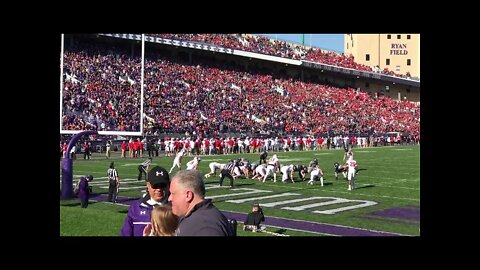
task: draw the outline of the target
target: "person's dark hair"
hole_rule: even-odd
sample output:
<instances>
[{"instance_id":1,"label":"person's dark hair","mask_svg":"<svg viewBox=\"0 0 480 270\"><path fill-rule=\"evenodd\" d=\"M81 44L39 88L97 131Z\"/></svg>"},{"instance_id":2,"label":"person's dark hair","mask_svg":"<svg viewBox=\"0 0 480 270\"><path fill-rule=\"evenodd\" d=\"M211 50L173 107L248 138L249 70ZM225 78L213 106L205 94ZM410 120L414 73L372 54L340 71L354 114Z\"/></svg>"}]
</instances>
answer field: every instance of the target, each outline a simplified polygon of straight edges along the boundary
<instances>
[{"instance_id":1,"label":"person's dark hair","mask_svg":"<svg viewBox=\"0 0 480 270\"><path fill-rule=\"evenodd\" d=\"M110 164L109 168L113 169L114 168L114 164L113 160Z\"/></svg>"},{"instance_id":2,"label":"person's dark hair","mask_svg":"<svg viewBox=\"0 0 480 270\"><path fill-rule=\"evenodd\" d=\"M261 208L259 204L255 204L254 203L253 208L257 208L257 212L259 212L263 214L262 208Z\"/></svg>"}]
</instances>

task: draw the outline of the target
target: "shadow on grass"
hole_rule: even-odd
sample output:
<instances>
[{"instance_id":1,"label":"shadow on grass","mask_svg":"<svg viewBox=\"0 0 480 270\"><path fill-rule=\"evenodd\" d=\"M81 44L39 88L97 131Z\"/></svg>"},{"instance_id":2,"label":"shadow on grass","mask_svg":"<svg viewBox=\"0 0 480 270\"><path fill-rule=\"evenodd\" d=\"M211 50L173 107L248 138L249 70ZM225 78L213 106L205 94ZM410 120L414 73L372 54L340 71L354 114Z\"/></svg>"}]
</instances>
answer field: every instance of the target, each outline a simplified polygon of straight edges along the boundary
<instances>
[{"instance_id":1,"label":"shadow on grass","mask_svg":"<svg viewBox=\"0 0 480 270\"><path fill-rule=\"evenodd\" d=\"M79 207L81 205L80 201L76 201L76 202L65 203L61 203L61 206L72 207ZM98 202L93 201L89 201L89 205L95 204Z\"/></svg>"},{"instance_id":2,"label":"shadow on grass","mask_svg":"<svg viewBox=\"0 0 480 270\"><path fill-rule=\"evenodd\" d=\"M236 183L235 185L235 189L236 187L245 186L249 186L254 184L252 183Z\"/></svg>"},{"instance_id":3,"label":"shadow on grass","mask_svg":"<svg viewBox=\"0 0 480 270\"><path fill-rule=\"evenodd\" d=\"M75 202L77 203L62 204L61 205L61 206L65 206L70 207L80 206L80 202Z\"/></svg>"},{"instance_id":4,"label":"shadow on grass","mask_svg":"<svg viewBox=\"0 0 480 270\"><path fill-rule=\"evenodd\" d=\"M369 188L374 187L375 187L375 185L369 184L367 185L362 186L358 187L355 187L355 189Z\"/></svg>"},{"instance_id":5,"label":"shadow on grass","mask_svg":"<svg viewBox=\"0 0 480 270\"><path fill-rule=\"evenodd\" d=\"M238 182L238 180L234 180L234 188L241 186L250 186L255 184L253 183L246 183ZM219 185L219 180L217 181L205 181L205 184L208 184ZM228 178L225 178L223 183L224 187L226 184L228 187L229 183L230 183ZM241 182L244 179L240 179Z\"/></svg>"},{"instance_id":6,"label":"shadow on grass","mask_svg":"<svg viewBox=\"0 0 480 270\"><path fill-rule=\"evenodd\" d=\"M139 199L140 198L120 198L122 199L118 199L117 202L118 203L126 203L130 201L135 201Z\"/></svg>"},{"instance_id":7,"label":"shadow on grass","mask_svg":"<svg viewBox=\"0 0 480 270\"><path fill-rule=\"evenodd\" d=\"M314 183L315 184L311 185L307 183L306 184L307 187L321 187L321 185L320 181L314 181ZM324 183L324 187L325 186L333 185L333 182L325 182L325 179L323 185Z\"/></svg>"},{"instance_id":8,"label":"shadow on grass","mask_svg":"<svg viewBox=\"0 0 480 270\"><path fill-rule=\"evenodd\" d=\"M356 173L360 172L358 171L368 170L366 169L360 168L358 169L357 169Z\"/></svg>"},{"instance_id":9,"label":"shadow on grass","mask_svg":"<svg viewBox=\"0 0 480 270\"><path fill-rule=\"evenodd\" d=\"M285 234L287 230L285 229L279 229L272 232L280 234Z\"/></svg>"}]
</instances>

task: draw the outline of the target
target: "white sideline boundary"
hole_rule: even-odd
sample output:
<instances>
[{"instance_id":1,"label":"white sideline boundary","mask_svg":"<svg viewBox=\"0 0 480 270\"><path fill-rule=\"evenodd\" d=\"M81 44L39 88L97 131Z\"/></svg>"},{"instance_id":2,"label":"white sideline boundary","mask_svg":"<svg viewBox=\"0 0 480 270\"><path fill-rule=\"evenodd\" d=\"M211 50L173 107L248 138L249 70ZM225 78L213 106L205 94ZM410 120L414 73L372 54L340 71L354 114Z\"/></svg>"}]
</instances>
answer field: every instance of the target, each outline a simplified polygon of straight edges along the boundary
<instances>
[{"instance_id":1,"label":"white sideline boundary","mask_svg":"<svg viewBox=\"0 0 480 270\"><path fill-rule=\"evenodd\" d=\"M273 217L276 218L288 220L302 222L313 223L323 225L335 226L352 229L360 230L379 233L394 234L400 236L411 236L413 235L409 235L392 232L388 232L384 231L367 229L363 228L359 228L345 225L332 224L328 223L311 221L300 220L296 219L279 217ZM274 226L270 226L269 224L269 227L273 227L287 229L291 230L307 232L311 233L322 234L332 236L339 236L337 235L314 232L310 231L294 229L284 227ZM222 210L228 212L245 214L245 213L234 211L226 210Z\"/></svg>"}]
</instances>

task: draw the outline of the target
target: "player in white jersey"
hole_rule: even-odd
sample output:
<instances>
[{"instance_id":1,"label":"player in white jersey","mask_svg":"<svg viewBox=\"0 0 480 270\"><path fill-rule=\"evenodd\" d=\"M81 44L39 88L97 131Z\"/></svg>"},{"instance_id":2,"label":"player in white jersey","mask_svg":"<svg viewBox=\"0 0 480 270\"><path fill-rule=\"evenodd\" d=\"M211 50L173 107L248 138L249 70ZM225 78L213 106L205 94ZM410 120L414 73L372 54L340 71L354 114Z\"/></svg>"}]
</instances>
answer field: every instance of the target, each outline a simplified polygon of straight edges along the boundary
<instances>
[{"instance_id":1,"label":"player in white jersey","mask_svg":"<svg viewBox=\"0 0 480 270\"><path fill-rule=\"evenodd\" d=\"M348 162L349 159L353 159L353 152L351 148L345 148L344 161Z\"/></svg>"},{"instance_id":2,"label":"player in white jersey","mask_svg":"<svg viewBox=\"0 0 480 270\"><path fill-rule=\"evenodd\" d=\"M276 174L279 168L279 162L276 154L272 156L267 163L267 168L266 173L264 177L262 182L265 182L266 178L271 174L269 173L273 173L274 181L275 183L276 181Z\"/></svg>"},{"instance_id":3,"label":"player in white jersey","mask_svg":"<svg viewBox=\"0 0 480 270\"><path fill-rule=\"evenodd\" d=\"M310 173L310 179L307 184L313 185L314 181L318 178L320 179L321 185L322 187L323 185L323 172L318 165L315 165Z\"/></svg>"},{"instance_id":4,"label":"player in white jersey","mask_svg":"<svg viewBox=\"0 0 480 270\"><path fill-rule=\"evenodd\" d=\"M165 156L169 156L169 154L171 150L170 151L171 147L170 149L171 144L169 140L165 140L164 142L165 150Z\"/></svg>"},{"instance_id":5,"label":"player in white jersey","mask_svg":"<svg viewBox=\"0 0 480 270\"><path fill-rule=\"evenodd\" d=\"M264 164L260 164L262 165L258 165L255 169L255 173L253 177L250 179L258 179L260 181L266 174L266 165Z\"/></svg>"},{"instance_id":6,"label":"player in white jersey","mask_svg":"<svg viewBox=\"0 0 480 270\"><path fill-rule=\"evenodd\" d=\"M169 174L173 172L172 171L176 165L179 168L177 169L181 169L181 160L184 154L184 150L182 149L183 150L179 151L174 159L173 164L169 172Z\"/></svg>"},{"instance_id":7,"label":"player in white jersey","mask_svg":"<svg viewBox=\"0 0 480 270\"><path fill-rule=\"evenodd\" d=\"M195 156L192 160L187 163L187 169L185 170L197 170L198 165L201 160L198 156Z\"/></svg>"},{"instance_id":8,"label":"player in white jersey","mask_svg":"<svg viewBox=\"0 0 480 270\"><path fill-rule=\"evenodd\" d=\"M205 174L205 178L208 178L215 175L217 169L222 170L225 166L227 164L224 164L216 162L211 162L210 164L209 162L210 173Z\"/></svg>"},{"instance_id":9,"label":"player in white jersey","mask_svg":"<svg viewBox=\"0 0 480 270\"><path fill-rule=\"evenodd\" d=\"M233 173L231 174L233 178L240 177L242 176L242 172L243 170L242 165L243 167L243 162L241 158L237 158L234 162L234 164Z\"/></svg>"},{"instance_id":10,"label":"player in white jersey","mask_svg":"<svg viewBox=\"0 0 480 270\"><path fill-rule=\"evenodd\" d=\"M291 180L294 184L293 175L293 164L289 164L291 165L281 167L280 170L282 173L282 181L284 184L287 180L291 179Z\"/></svg>"},{"instance_id":11,"label":"player in white jersey","mask_svg":"<svg viewBox=\"0 0 480 270\"><path fill-rule=\"evenodd\" d=\"M357 165L356 161L352 158L350 158L347 163L348 167L348 173L347 177L349 185L348 186L348 190L353 190L355 187L355 174Z\"/></svg>"}]
</instances>

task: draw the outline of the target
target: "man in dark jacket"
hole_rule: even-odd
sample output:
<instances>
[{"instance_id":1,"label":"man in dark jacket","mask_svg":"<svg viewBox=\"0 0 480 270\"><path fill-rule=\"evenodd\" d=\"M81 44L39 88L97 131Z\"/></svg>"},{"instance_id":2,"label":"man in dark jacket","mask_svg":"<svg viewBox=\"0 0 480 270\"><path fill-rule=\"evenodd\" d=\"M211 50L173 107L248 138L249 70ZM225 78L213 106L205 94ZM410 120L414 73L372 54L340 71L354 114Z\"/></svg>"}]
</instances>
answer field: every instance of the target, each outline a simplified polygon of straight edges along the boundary
<instances>
[{"instance_id":1,"label":"man in dark jacket","mask_svg":"<svg viewBox=\"0 0 480 270\"><path fill-rule=\"evenodd\" d=\"M180 222L177 231L177 236L234 236L234 232L227 219L212 203L211 199L205 199L205 186L202 173L196 170L181 170L174 175L171 180L169 201L172 205L172 210L174 214L180 217Z\"/></svg>"},{"instance_id":2,"label":"man in dark jacket","mask_svg":"<svg viewBox=\"0 0 480 270\"><path fill-rule=\"evenodd\" d=\"M245 225L243 229L246 230L251 230L255 232L256 231L260 228L260 223L265 221L265 218L262 210L258 204L254 204L252 210L252 212L248 214L246 220L244 224Z\"/></svg>"},{"instance_id":3,"label":"man in dark jacket","mask_svg":"<svg viewBox=\"0 0 480 270\"><path fill-rule=\"evenodd\" d=\"M81 208L86 208L88 207L89 193L90 193L89 190L88 182L93 180L93 176L92 175L88 175L88 176L81 177L81 178L78 185L79 185L78 190L79 193L78 196L81 202Z\"/></svg>"},{"instance_id":4,"label":"man in dark jacket","mask_svg":"<svg viewBox=\"0 0 480 270\"><path fill-rule=\"evenodd\" d=\"M151 223L151 212L156 205L168 204L169 188L170 180L168 172L163 167L156 166L148 172L147 193L141 198L131 204L128 210L128 213L121 231L121 236L143 236L143 231L146 225Z\"/></svg>"}]
</instances>

